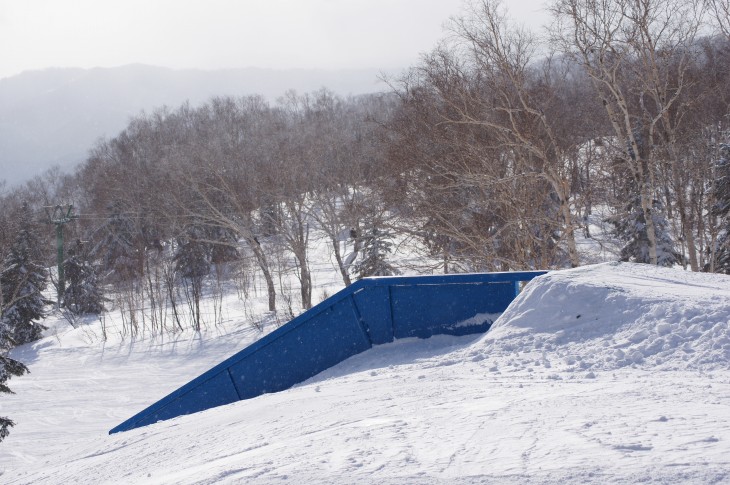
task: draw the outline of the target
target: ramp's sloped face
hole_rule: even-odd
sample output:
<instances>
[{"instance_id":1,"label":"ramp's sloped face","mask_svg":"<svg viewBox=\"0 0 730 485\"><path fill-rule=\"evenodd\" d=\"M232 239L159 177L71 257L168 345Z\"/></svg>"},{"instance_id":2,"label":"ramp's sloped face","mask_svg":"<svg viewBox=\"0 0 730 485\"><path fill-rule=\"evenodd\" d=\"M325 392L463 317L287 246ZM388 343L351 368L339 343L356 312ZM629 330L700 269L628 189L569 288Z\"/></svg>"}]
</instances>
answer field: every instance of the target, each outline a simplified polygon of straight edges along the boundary
<instances>
[{"instance_id":1,"label":"ramp's sloped face","mask_svg":"<svg viewBox=\"0 0 730 485\"><path fill-rule=\"evenodd\" d=\"M517 294L518 282L529 280L545 272L519 272L406 277L375 278L359 281L301 315L111 430L110 433L125 431L175 417L289 388L350 357L376 345L386 343L398 338L413 337L425 338L438 334L462 335L487 331L493 320L485 316L504 311Z\"/></svg>"},{"instance_id":2,"label":"ramp's sloped face","mask_svg":"<svg viewBox=\"0 0 730 485\"><path fill-rule=\"evenodd\" d=\"M272 340L230 367L230 372L241 399L253 398L264 393L282 391L354 355L370 348L371 344L356 315L352 300L348 298L340 301L318 313L316 317L305 320L280 338Z\"/></svg>"},{"instance_id":3,"label":"ramp's sloped face","mask_svg":"<svg viewBox=\"0 0 730 485\"><path fill-rule=\"evenodd\" d=\"M207 373L192 381L182 388L149 408L139 418L126 421L110 431L110 433L132 429L179 416L192 413L238 401L238 396L226 368L217 373L211 376Z\"/></svg>"}]
</instances>

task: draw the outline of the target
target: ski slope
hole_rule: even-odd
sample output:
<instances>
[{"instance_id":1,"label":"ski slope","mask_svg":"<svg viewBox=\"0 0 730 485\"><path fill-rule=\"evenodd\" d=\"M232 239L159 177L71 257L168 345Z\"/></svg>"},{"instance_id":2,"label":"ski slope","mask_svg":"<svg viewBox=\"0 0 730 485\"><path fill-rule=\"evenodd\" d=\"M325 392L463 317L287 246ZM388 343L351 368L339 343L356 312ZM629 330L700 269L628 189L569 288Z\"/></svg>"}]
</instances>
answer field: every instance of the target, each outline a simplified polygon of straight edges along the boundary
<instances>
[{"instance_id":1,"label":"ski slope","mask_svg":"<svg viewBox=\"0 0 730 485\"><path fill-rule=\"evenodd\" d=\"M267 395L111 436L105 433L113 426L261 335L248 326L210 329L201 336L181 335L174 340L119 341L105 345L88 336L89 329L65 329L13 354L30 365L31 375L10 381L16 395L0 399L0 412L19 423L0 447L0 482L9 484L108 483L160 484L189 483L383 483L387 484L496 483L727 483L730 476L730 278L633 264L609 263L550 273L531 282L486 335L400 340L360 354L287 391Z\"/></svg>"}]
</instances>

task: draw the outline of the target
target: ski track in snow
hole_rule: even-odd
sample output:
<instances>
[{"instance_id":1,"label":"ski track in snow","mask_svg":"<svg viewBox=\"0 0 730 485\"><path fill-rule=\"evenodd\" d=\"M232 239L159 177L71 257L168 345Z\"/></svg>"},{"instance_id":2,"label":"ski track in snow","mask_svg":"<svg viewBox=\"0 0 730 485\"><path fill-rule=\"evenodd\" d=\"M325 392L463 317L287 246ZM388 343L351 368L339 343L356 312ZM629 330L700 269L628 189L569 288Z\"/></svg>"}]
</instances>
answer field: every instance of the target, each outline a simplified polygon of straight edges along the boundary
<instances>
[{"instance_id":1,"label":"ski track in snow","mask_svg":"<svg viewBox=\"0 0 730 485\"><path fill-rule=\"evenodd\" d=\"M160 484L275 483L382 483L386 484L515 483L730 483L730 278L625 264L606 264L547 274L531 283L485 335L400 340L360 354L289 390L267 395L108 437L107 430L258 337L252 329L232 329L215 338L136 342L101 347L82 343L78 330L19 349L16 356L30 363L31 375L10 382L17 394L0 400L0 413L10 415L18 424L0 448L0 482L9 484L108 483Z\"/></svg>"}]
</instances>

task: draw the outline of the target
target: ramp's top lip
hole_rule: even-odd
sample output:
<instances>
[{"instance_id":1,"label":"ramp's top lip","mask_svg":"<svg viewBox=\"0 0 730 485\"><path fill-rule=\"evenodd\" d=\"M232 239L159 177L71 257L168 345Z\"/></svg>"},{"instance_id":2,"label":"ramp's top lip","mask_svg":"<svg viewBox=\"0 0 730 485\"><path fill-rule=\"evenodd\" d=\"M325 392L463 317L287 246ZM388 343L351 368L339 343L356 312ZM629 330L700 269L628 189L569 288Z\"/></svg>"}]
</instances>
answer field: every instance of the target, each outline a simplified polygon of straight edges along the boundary
<instances>
[{"instance_id":1,"label":"ramp's top lip","mask_svg":"<svg viewBox=\"0 0 730 485\"><path fill-rule=\"evenodd\" d=\"M465 273L434 275L392 276L382 276L365 278L354 283L343 291L356 287L391 285L396 284L434 284L495 282L500 281L527 281L547 273L549 271L543 270L534 270L530 271L513 271L482 273Z\"/></svg>"}]
</instances>

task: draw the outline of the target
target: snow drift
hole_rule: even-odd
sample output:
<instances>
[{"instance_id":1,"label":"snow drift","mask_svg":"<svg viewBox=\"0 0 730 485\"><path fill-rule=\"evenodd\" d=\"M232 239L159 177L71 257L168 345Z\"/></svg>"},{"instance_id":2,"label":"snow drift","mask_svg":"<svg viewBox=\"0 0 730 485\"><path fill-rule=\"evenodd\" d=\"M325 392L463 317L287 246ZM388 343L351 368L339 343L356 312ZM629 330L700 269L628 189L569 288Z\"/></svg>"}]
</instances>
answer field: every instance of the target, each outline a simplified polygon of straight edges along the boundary
<instances>
[{"instance_id":1,"label":"snow drift","mask_svg":"<svg viewBox=\"0 0 730 485\"><path fill-rule=\"evenodd\" d=\"M471 352L471 358L507 358L507 368L526 369L539 366L567 372L609 370L630 366L666 370L703 370L727 369L730 361L730 278L723 275L700 274L639 264L614 262L549 273L533 281L494 324L492 328ZM523 357L517 359L508 359L516 353Z\"/></svg>"}]
</instances>

